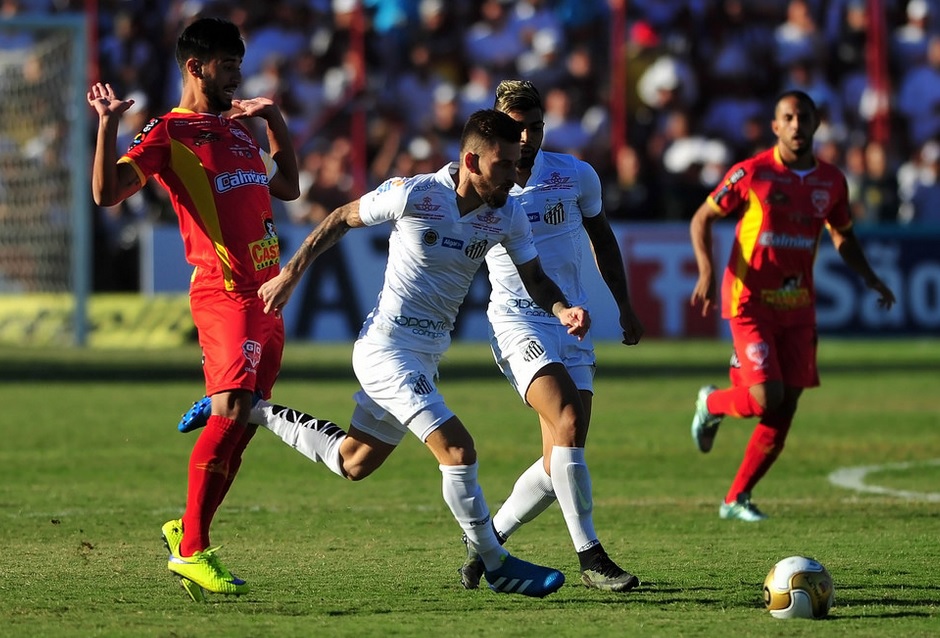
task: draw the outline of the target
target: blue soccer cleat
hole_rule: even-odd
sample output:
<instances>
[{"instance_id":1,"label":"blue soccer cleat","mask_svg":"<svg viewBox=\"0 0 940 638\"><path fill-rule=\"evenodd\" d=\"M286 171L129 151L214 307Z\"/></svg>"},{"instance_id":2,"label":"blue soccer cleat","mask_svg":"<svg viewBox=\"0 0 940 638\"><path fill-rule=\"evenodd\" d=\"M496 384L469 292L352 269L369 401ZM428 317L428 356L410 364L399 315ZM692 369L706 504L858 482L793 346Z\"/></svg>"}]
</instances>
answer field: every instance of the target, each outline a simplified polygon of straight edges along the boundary
<instances>
[{"instance_id":1,"label":"blue soccer cleat","mask_svg":"<svg viewBox=\"0 0 940 638\"><path fill-rule=\"evenodd\" d=\"M182 416L178 424L177 428L180 433L187 433L205 427L211 414L211 397L205 396L195 402L191 408ZM252 398L252 408L262 399L260 392L255 392Z\"/></svg>"},{"instance_id":2,"label":"blue soccer cleat","mask_svg":"<svg viewBox=\"0 0 940 638\"><path fill-rule=\"evenodd\" d=\"M565 576L558 570L533 564L506 554L501 565L498 569L485 572L485 578L490 589L499 593L513 593L533 597L542 598L558 590L565 582Z\"/></svg>"},{"instance_id":3,"label":"blue soccer cleat","mask_svg":"<svg viewBox=\"0 0 940 638\"><path fill-rule=\"evenodd\" d=\"M182 416L178 424L177 428L180 433L187 433L205 426L211 414L211 397L205 396L195 402L191 408Z\"/></svg>"}]
</instances>

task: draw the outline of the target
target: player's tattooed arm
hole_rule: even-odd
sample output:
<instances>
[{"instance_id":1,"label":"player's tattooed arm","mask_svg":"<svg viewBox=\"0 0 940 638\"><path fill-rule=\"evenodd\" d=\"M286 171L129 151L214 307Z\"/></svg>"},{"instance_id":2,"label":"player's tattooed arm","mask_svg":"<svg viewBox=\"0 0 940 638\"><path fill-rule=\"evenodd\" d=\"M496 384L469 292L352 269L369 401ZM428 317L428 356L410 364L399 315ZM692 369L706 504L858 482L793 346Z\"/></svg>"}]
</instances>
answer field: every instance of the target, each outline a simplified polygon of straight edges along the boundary
<instances>
[{"instance_id":1,"label":"player's tattooed arm","mask_svg":"<svg viewBox=\"0 0 940 638\"><path fill-rule=\"evenodd\" d=\"M359 200L355 200L336 209L314 228L277 276L262 285L257 294L265 303L265 312L280 312L281 308L286 304L305 271L321 254L334 245L351 229L364 226L359 215Z\"/></svg>"}]
</instances>

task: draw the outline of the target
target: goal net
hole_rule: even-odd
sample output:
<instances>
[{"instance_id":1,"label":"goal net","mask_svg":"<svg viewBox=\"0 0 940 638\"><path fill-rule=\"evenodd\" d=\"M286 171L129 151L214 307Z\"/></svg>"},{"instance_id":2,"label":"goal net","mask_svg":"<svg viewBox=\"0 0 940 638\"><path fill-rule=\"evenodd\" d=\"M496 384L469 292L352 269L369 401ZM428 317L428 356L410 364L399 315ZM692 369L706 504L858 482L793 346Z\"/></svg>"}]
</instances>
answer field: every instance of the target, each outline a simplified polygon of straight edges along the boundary
<instances>
[{"instance_id":1,"label":"goal net","mask_svg":"<svg viewBox=\"0 0 940 638\"><path fill-rule=\"evenodd\" d=\"M85 104L87 53L85 20L81 15L51 15L0 20L0 164L0 296L21 295L32 293L64 293L73 299L67 330L80 344L84 338L85 307L90 286L90 220L88 119Z\"/></svg>"}]
</instances>

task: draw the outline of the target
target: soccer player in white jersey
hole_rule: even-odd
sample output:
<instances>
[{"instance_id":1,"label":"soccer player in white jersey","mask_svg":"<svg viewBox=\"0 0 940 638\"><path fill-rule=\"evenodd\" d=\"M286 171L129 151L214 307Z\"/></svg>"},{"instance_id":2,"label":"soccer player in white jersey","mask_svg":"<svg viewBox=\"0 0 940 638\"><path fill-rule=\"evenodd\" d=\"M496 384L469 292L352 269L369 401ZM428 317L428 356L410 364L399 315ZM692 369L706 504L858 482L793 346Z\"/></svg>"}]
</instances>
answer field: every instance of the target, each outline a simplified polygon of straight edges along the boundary
<instances>
[{"instance_id":1,"label":"soccer player in white jersey","mask_svg":"<svg viewBox=\"0 0 940 638\"><path fill-rule=\"evenodd\" d=\"M611 561L595 533L592 516L592 488L584 451L592 405L595 356L590 336L579 339L567 334L554 318L533 301L519 277L506 250L498 246L486 256L492 292L487 310L492 329L491 346L497 364L524 401L538 413L542 436L542 456L521 474L507 500L493 518L493 527L501 542L553 503L558 502L579 559L582 581L586 586L607 591L627 591L637 586L640 580ZM585 308L588 300L580 278L584 231L589 237L600 273L616 301L625 345L637 344L644 331L631 306L621 254L616 239L603 212L599 177L590 165L570 155L540 150L544 129L542 102L536 87L529 81L505 80L497 87L495 108L524 125L520 157L510 198L520 205L530 221L543 268L571 302ZM462 583L468 590L478 587L484 564L468 543L468 558L459 570Z\"/></svg>"},{"instance_id":2,"label":"soccer player in white jersey","mask_svg":"<svg viewBox=\"0 0 940 638\"><path fill-rule=\"evenodd\" d=\"M257 403L250 420L267 428L309 458L326 464L334 473L354 481L367 477L385 461L409 430L421 439L435 456L443 476L443 497L475 551L481 558L487 583L493 591L541 597L556 591L565 581L559 570L535 565L509 555L495 535L477 477L477 460L473 439L458 417L447 407L436 386L439 360L449 345L454 322L474 276L489 251L502 244L522 281L541 308L546 309L573 339L584 338L591 324L587 310L570 305L559 287L542 270L527 219L515 201L507 202L520 152L521 124L495 109L474 112L464 127L459 162L450 163L436 173L390 179L365 196L333 211L310 234L279 275L258 290L267 312L279 313L311 263L351 229L383 223L392 224L384 283L375 308L368 315L353 348L353 367L360 384L348 434L333 423L263 401ZM202 425L199 401L179 425L182 432Z\"/></svg>"}]
</instances>

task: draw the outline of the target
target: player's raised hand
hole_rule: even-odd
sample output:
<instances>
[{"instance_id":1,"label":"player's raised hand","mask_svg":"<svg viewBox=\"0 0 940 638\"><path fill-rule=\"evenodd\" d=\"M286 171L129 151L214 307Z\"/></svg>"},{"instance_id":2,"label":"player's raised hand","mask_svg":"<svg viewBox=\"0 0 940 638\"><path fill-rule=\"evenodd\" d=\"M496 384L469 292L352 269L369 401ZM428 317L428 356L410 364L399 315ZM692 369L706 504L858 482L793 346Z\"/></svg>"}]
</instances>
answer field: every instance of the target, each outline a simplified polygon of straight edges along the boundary
<instances>
[{"instance_id":1,"label":"player's raised hand","mask_svg":"<svg viewBox=\"0 0 940 638\"><path fill-rule=\"evenodd\" d=\"M99 82L92 85L86 95L88 103L93 107L100 116L121 115L129 109L136 102L132 99L128 100L124 100L117 98L111 85L107 83L103 84Z\"/></svg>"},{"instance_id":2,"label":"player's raised hand","mask_svg":"<svg viewBox=\"0 0 940 638\"><path fill-rule=\"evenodd\" d=\"M279 110L272 100L262 97L247 99L232 99L232 110L228 116L232 119L241 119L253 117L259 117L266 119L275 112L279 113Z\"/></svg>"}]
</instances>

